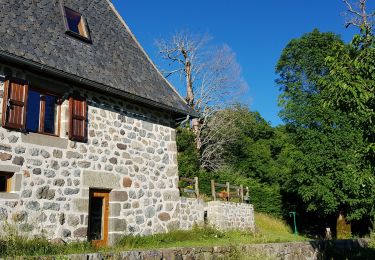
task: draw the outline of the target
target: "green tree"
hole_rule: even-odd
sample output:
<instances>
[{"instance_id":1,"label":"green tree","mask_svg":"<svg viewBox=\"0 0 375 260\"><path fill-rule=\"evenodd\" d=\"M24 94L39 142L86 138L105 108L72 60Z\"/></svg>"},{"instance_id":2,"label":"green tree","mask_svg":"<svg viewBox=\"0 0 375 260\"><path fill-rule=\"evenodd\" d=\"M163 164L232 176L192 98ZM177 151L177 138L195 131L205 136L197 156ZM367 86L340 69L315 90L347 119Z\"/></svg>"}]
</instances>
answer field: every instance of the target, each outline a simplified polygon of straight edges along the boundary
<instances>
[{"instance_id":1,"label":"green tree","mask_svg":"<svg viewBox=\"0 0 375 260\"><path fill-rule=\"evenodd\" d=\"M282 53L276 67L279 77L276 82L281 87L280 103L282 110L280 114L286 124L286 128L292 139L293 144L299 149L293 154L293 161L291 178L287 179L283 187L285 191L296 194L303 204L304 210L328 217L344 211L350 219L360 219L368 214L373 203L371 196L373 187L366 181L372 174L363 159L365 146L362 140L362 131L352 124L352 118L345 113L328 106L323 106L324 100L324 85L320 84L321 80L330 73L330 68L325 64L326 57L335 55L338 47L346 50L347 47L338 36L332 33L321 33L316 29L312 32L304 35L300 38L291 40Z\"/></svg>"},{"instance_id":2,"label":"green tree","mask_svg":"<svg viewBox=\"0 0 375 260\"><path fill-rule=\"evenodd\" d=\"M375 167L375 38L372 33L367 32L363 27L361 35L356 35L349 47L344 47L339 45L335 46L335 53L326 58L327 66L330 72L329 75L321 80L321 84L325 86L325 104L333 108L341 111L350 114L352 118L352 123L358 125L363 131L364 140L367 144L367 154L370 163Z\"/></svg>"},{"instance_id":3,"label":"green tree","mask_svg":"<svg viewBox=\"0 0 375 260\"><path fill-rule=\"evenodd\" d=\"M183 127L179 127L176 131L176 140L178 156L178 162L179 176L184 177L193 177L197 176L197 172L199 171L199 155L195 143L195 136L193 132L188 128Z\"/></svg>"},{"instance_id":4,"label":"green tree","mask_svg":"<svg viewBox=\"0 0 375 260\"><path fill-rule=\"evenodd\" d=\"M227 158L228 164L232 166L235 170L241 172L246 177L252 178L266 184L279 184L283 182L284 176L288 171L285 148L289 145L289 141L283 127L273 128L269 123L264 120L258 112L252 112L246 107L239 105L231 112L236 119L235 124L237 128L236 140L227 149Z\"/></svg>"},{"instance_id":5,"label":"green tree","mask_svg":"<svg viewBox=\"0 0 375 260\"><path fill-rule=\"evenodd\" d=\"M280 188L290 174L290 153L295 150L290 141L284 127L279 127L273 128L269 123L264 120L258 112L250 111L247 106L238 105L234 107L226 110L226 114L235 119L233 124L236 128L235 140L226 146L225 158L227 167L216 173L213 177L217 180L222 183L227 181L249 187L250 200L257 211L264 212L279 216L283 214L283 205L281 192ZM226 129L230 133L233 129Z\"/></svg>"}]
</instances>

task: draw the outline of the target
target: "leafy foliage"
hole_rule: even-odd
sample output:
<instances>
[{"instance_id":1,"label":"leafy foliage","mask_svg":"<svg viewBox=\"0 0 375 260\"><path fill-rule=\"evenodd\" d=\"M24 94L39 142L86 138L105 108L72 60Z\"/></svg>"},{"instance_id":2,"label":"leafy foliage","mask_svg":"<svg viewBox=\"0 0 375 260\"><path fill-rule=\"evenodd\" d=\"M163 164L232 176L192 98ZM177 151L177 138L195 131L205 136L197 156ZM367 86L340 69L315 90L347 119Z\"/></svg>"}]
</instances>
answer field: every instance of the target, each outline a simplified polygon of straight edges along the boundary
<instances>
[{"instance_id":1,"label":"leafy foliage","mask_svg":"<svg viewBox=\"0 0 375 260\"><path fill-rule=\"evenodd\" d=\"M221 134L232 135L232 141L222 145L224 150L221 154L227 164L215 171L208 171L199 167L199 154L194 143L195 137L194 133L190 130L186 128L178 128L177 133L177 139L179 175L185 177L199 177L199 182L200 192L209 197L211 196L211 179L221 183L229 182L236 185L242 185L249 188L249 194L251 202L255 205L255 209L260 212L264 212L279 216L282 216L282 204L280 190L280 184L283 183L284 175L288 175L289 163L288 154L293 150L289 144L288 138L283 127L277 128L273 128L256 112L251 112L248 108L238 105L218 112L218 116L225 118L231 117L234 121L230 128L224 128L219 131L215 131L216 134ZM213 142L216 137L212 137Z\"/></svg>"},{"instance_id":2,"label":"leafy foliage","mask_svg":"<svg viewBox=\"0 0 375 260\"><path fill-rule=\"evenodd\" d=\"M330 68L326 65L325 60L327 56L336 54L337 46L344 50L348 47L335 35L331 33L322 33L315 29L314 31L290 42L283 51L276 68L279 78L277 82L283 91L280 97L280 104L282 108L281 115L286 123L287 130L294 144L297 148L293 155L293 161L291 178L285 183L284 188L287 192L296 193L299 197L307 210L328 216L343 211L347 214L350 219L360 219L369 213L373 201L371 197L373 186L367 182L371 175L371 171L364 162L364 146L361 130L352 124L352 118L345 113L323 105L325 96L322 92L325 86L319 83L330 73Z\"/></svg>"},{"instance_id":3,"label":"leafy foliage","mask_svg":"<svg viewBox=\"0 0 375 260\"><path fill-rule=\"evenodd\" d=\"M352 116L352 123L358 125L363 131L364 139L367 144L367 152L369 157L369 161L375 166L375 38L372 34L364 33L364 35L356 35L349 47L335 46L335 53L327 57L326 61L330 72L328 76L324 78L321 82L325 87L325 103L329 106L349 114Z\"/></svg>"},{"instance_id":4,"label":"leafy foliage","mask_svg":"<svg viewBox=\"0 0 375 260\"><path fill-rule=\"evenodd\" d=\"M195 177L197 172L199 171L199 158L198 152L196 148L195 141L195 137L194 133L187 128L179 127L176 134L176 139L178 155L178 161L179 175L185 177Z\"/></svg>"}]
</instances>

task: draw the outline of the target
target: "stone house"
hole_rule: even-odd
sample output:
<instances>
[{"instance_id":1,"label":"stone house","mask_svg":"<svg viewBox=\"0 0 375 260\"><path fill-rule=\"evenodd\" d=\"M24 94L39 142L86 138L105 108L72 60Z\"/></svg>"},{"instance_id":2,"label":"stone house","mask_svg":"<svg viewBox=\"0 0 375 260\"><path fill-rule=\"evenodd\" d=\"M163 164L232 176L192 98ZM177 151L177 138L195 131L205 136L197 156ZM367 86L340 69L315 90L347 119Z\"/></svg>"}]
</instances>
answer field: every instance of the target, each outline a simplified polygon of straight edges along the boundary
<instances>
[{"instance_id":1,"label":"stone house","mask_svg":"<svg viewBox=\"0 0 375 260\"><path fill-rule=\"evenodd\" d=\"M176 121L195 114L155 67L109 0L0 0L0 115L1 119L0 136L0 220L14 222L36 234L43 232L48 238L61 238L65 240L87 239L100 245L110 243L123 234L149 234L168 231L180 227L180 207L175 130Z\"/></svg>"}]
</instances>

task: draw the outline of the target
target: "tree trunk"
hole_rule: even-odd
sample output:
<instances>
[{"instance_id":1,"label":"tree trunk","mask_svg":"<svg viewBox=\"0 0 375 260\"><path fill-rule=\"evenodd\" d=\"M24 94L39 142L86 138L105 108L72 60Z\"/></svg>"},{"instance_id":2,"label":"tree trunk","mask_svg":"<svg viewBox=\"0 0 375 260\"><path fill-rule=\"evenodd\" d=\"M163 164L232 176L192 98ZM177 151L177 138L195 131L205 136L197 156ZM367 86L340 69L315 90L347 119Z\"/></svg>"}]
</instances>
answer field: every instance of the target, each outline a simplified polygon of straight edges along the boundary
<instances>
[{"instance_id":1,"label":"tree trunk","mask_svg":"<svg viewBox=\"0 0 375 260\"><path fill-rule=\"evenodd\" d=\"M195 143L196 141L196 146L197 150L200 150L201 146L201 142L200 135L201 126L202 126L199 119L197 118L193 118L191 122L192 127L191 125L192 130L194 133L196 137Z\"/></svg>"},{"instance_id":2,"label":"tree trunk","mask_svg":"<svg viewBox=\"0 0 375 260\"><path fill-rule=\"evenodd\" d=\"M186 78L186 91L187 93L186 100L189 106L193 108L194 106L194 100L193 85L191 72L191 64L188 60L185 64Z\"/></svg>"}]
</instances>

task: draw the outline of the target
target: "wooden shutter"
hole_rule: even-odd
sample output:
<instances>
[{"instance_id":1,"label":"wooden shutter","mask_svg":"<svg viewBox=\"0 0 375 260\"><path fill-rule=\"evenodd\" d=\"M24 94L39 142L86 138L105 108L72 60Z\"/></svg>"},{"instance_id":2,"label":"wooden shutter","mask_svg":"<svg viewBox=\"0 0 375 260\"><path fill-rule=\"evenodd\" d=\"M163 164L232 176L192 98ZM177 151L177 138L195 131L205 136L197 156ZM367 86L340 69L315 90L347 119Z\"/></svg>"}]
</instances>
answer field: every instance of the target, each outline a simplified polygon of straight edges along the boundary
<instances>
[{"instance_id":1,"label":"wooden shutter","mask_svg":"<svg viewBox=\"0 0 375 260\"><path fill-rule=\"evenodd\" d=\"M69 120L70 125L69 132L69 139L76 141L86 141L87 135L87 126L86 122L87 114L87 107L86 100L83 98L78 98L70 97L69 102L70 122Z\"/></svg>"},{"instance_id":2,"label":"wooden shutter","mask_svg":"<svg viewBox=\"0 0 375 260\"><path fill-rule=\"evenodd\" d=\"M12 78L6 78L4 88L3 104L2 119L2 126L7 128L16 129L25 129L26 117L27 102L28 92L28 82L20 79Z\"/></svg>"}]
</instances>

